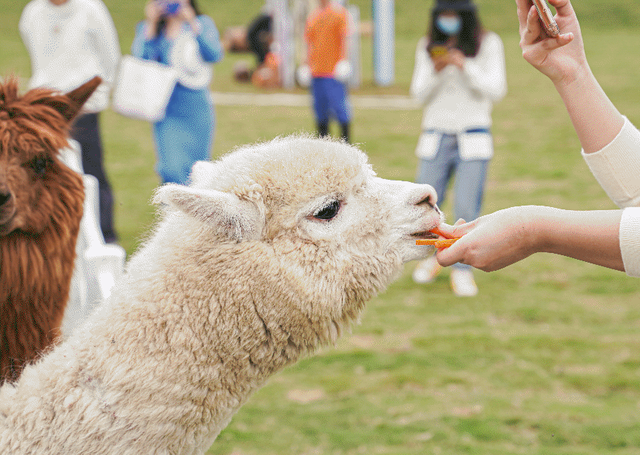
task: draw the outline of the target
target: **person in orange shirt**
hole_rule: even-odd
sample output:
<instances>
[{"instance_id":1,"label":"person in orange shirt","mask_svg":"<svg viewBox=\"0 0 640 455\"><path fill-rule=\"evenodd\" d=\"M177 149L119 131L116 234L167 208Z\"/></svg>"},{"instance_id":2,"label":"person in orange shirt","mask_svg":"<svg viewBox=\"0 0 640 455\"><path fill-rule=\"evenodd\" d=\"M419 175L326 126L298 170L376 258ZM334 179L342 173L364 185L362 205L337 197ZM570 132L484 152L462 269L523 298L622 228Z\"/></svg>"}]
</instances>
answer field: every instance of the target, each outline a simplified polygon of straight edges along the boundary
<instances>
[{"instance_id":1,"label":"person in orange shirt","mask_svg":"<svg viewBox=\"0 0 640 455\"><path fill-rule=\"evenodd\" d=\"M330 0L319 0L319 7L309 17L306 24L305 38L307 45L307 62L312 76L311 89L315 117L319 136L323 137L328 135L330 117L335 117L340 124L343 140L350 142L349 132L351 117L350 107L348 102L346 84L351 72L350 65L346 59L347 51L346 47L347 41L348 18L346 9Z\"/></svg>"}]
</instances>

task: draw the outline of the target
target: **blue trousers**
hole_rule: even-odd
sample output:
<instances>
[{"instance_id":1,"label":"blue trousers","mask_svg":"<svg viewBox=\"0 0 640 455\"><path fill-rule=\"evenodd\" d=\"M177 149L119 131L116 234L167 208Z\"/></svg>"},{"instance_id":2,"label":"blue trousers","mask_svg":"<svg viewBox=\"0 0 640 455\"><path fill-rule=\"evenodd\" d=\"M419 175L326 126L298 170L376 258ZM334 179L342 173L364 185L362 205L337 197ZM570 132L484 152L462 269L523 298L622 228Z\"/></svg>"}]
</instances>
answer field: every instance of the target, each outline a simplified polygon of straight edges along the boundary
<instances>
[{"instance_id":1,"label":"blue trousers","mask_svg":"<svg viewBox=\"0 0 640 455\"><path fill-rule=\"evenodd\" d=\"M442 206L445 200L449 182L455 173L454 192L454 215L456 220L461 218L468 222L477 218L481 211L488 165L490 160L462 160L459 154L457 136L453 135L443 134L435 157L431 159L420 159L416 182L423 184L429 184L435 188L438 198L438 205ZM462 268L470 268L470 266L458 263L453 267Z\"/></svg>"},{"instance_id":2,"label":"blue trousers","mask_svg":"<svg viewBox=\"0 0 640 455\"><path fill-rule=\"evenodd\" d=\"M350 121L351 115L345 85L337 80L332 78L317 77L312 79L311 91L313 98L313 107L317 123L323 123L328 122L331 117L336 118L339 123L344 124Z\"/></svg>"}]
</instances>

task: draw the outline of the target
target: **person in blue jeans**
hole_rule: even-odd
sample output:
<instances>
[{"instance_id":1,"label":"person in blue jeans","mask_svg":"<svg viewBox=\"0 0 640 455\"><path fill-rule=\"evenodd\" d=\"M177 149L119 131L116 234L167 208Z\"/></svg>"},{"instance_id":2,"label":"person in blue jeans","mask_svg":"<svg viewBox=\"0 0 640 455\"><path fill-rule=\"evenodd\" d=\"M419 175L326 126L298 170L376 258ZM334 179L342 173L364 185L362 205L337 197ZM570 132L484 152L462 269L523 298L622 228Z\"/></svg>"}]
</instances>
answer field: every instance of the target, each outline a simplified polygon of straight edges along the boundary
<instances>
[{"instance_id":1,"label":"person in blue jeans","mask_svg":"<svg viewBox=\"0 0 640 455\"><path fill-rule=\"evenodd\" d=\"M329 123L331 116L335 116L341 128L341 137L345 142L350 142L350 124L351 118L350 107L348 102L346 84L331 77L313 77L311 84L311 89L313 100L313 108L316 120L319 137L325 137L329 135Z\"/></svg>"},{"instance_id":2,"label":"person in blue jeans","mask_svg":"<svg viewBox=\"0 0 640 455\"><path fill-rule=\"evenodd\" d=\"M416 182L430 184L436 189L439 205L444 202L448 183L455 175L454 194L454 211L456 218L472 221L480 215L487 171L493 152L491 111L494 104L506 95L506 75L503 44L498 35L482 28L475 6L471 0L438 0L431 13L431 22L427 35L419 40L416 51L414 70L410 90L413 97L425 106L421 127L422 131L416 149L419 162ZM451 286L457 296L475 296L478 291L471 266L456 263L451 270ZM418 283L430 283L441 269L434 256L418 263L413 273L413 280Z\"/></svg>"},{"instance_id":3,"label":"person in blue jeans","mask_svg":"<svg viewBox=\"0 0 640 455\"><path fill-rule=\"evenodd\" d=\"M484 185L489 163L488 159L463 160L460 155L457 134L445 134L440 135L440 143L436 155L433 159L420 159L417 180L422 183L428 182L437 191L439 204L445 200L447 187L451 174L455 171L456 176L453 190L456 195L467 195L463 197L456 197L454 201L454 211L457 218L467 220L475 220L480 214L484 191ZM477 134L490 134L487 129L483 132Z\"/></svg>"},{"instance_id":4,"label":"person in blue jeans","mask_svg":"<svg viewBox=\"0 0 640 455\"><path fill-rule=\"evenodd\" d=\"M349 19L347 9L332 0L320 0L316 9L308 17L305 28L305 39L307 46L307 65L312 77L311 86L311 91L313 99L313 109L319 137L325 137L329 135L329 121L333 116L338 122L341 129L341 136L344 141L350 142L350 130L351 112L347 94L347 82L351 73L351 67L348 61L347 38L349 31Z\"/></svg>"},{"instance_id":5,"label":"person in blue jeans","mask_svg":"<svg viewBox=\"0 0 640 455\"><path fill-rule=\"evenodd\" d=\"M210 159L215 127L215 114L209 88L212 77L212 64L223 58L223 51L216 26L211 18L201 14L194 0L149 0L145 8L146 19L136 26L136 33L132 46L132 54L140 58L157 61L175 67L178 71L178 81L168 103L165 118L152 126L158 160L156 169L163 183L187 184L192 166L197 161Z\"/></svg>"}]
</instances>

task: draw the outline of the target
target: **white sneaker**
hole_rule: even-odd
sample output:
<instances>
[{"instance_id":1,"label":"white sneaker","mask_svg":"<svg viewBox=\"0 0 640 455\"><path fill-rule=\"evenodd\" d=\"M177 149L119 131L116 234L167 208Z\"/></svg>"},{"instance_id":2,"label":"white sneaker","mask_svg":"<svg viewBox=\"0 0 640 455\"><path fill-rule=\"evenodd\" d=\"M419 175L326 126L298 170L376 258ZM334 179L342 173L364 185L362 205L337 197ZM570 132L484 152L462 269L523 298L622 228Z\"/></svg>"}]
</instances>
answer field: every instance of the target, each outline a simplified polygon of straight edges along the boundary
<instances>
[{"instance_id":1,"label":"white sneaker","mask_svg":"<svg viewBox=\"0 0 640 455\"><path fill-rule=\"evenodd\" d=\"M424 260L419 261L417 265L412 274L412 277L415 283L421 284L425 284L433 282L436 276L438 275L442 268L438 263L434 255Z\"/></svg>"},{"instance_id":2,"label":"white sneaker","mask_svg":"<svg viewBox=\"0 0 640 455\"><path fill-rule=\"evenodd\" d=\"M460 269L452 268L451 271L450 278L451 286L455 295L462 297L472 297L478 295L478 289L474 279L472 270L468 269Z\"/></svg>"}]
</instances>

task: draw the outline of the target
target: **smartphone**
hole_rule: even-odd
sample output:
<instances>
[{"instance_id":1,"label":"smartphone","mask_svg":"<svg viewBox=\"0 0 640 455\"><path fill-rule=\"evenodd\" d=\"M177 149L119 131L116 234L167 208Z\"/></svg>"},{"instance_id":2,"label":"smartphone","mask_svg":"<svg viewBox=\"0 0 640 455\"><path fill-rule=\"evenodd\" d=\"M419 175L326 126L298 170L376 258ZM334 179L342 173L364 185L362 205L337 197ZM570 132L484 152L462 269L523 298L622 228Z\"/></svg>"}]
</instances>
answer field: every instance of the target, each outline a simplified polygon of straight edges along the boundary
<instances>
[{"instance_id":1,"label":"smartphone","mask_svg":"<svg viewBox=\"0 0 640 455\"><path fill-rule=\"evenodd\" d=\"M162 13L166 15L171 16L175 15L179 12L181 5L179 2L176 2L164 0L157 0L160 5L161 5L162 9Z\"/></svg>"},{"instance_id":2,"label":"smartphone","mask_svg":"<svg viewBox=\"0 0 640 455\"><path fill-rule=\"evenodd\" d=\"M445 57L448 53L448 49L446 46L436 45L429 48L429 54L430 54L432 58Z\"/></svg>"},{"instance_id":3,"label":"smartphone","mask_svg":"<svg viewBox=\"0 0 640 455\"><path fill-rule=\"evenodd\" d=\"M537 10L538 14L546 32L552 37L556 37L560 32L559 28L547 3L546 0L532 0Z\"/></svg>"}]
</instances>

